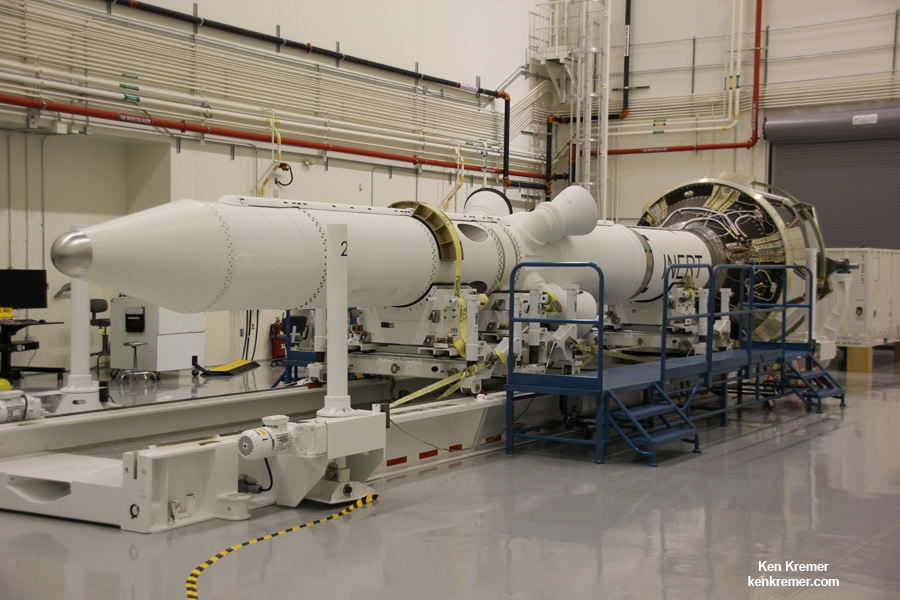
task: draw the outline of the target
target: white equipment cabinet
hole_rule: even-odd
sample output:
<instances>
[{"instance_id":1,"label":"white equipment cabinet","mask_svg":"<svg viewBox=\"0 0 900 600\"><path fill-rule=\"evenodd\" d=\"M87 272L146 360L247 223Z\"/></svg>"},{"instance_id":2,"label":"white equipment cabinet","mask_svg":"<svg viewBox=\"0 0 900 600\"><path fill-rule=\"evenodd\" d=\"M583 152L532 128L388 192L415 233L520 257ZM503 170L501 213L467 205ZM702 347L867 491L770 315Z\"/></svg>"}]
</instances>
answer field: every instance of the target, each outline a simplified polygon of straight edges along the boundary
<instances>
[{"instance_id":1,"label":"white equipment cabinet","mask_svg":"<svg viewBox=\"0 0 900 600\"><path fill-rule=\"evenodd\" d=\"M130 297L119 297L111 300L111 346L110 369L115 370L133 369L133 350L124 343L142 341L147 343L138 348L138 369L159 372L192 368L192 357L197 356L201 365L204 361L205 339L205 315L179 313Z\"/></svg>"},{"instance_id":2,"label":"white equipment cabinet","mask_svg":"<svg viewBox=\"0 0 900 600\"><path fill-rule=\"evenodd\" d=\"M900 341L900 250L864 248L828 249L828 257L834 260L846 259L860 267L851 271L851 277L848 308L836 341L838 346L855 347L870 347ZM817 314L817 322L821 323L835 300L830 297L825 299Z\"/></svg>"}]
</instances>

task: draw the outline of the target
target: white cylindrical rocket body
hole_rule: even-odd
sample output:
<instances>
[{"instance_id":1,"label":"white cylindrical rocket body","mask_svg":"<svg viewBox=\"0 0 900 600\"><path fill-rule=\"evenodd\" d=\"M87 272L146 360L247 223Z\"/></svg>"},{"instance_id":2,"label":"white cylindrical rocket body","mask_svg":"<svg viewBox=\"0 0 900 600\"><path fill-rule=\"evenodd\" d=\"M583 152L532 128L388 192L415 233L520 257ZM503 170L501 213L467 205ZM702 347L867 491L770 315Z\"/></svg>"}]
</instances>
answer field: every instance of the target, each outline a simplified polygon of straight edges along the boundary
<instances>
[{"instance_id":1,"label":"white cylindrical rocket body","mask_svg":"<svg viewBox=\"0 0 900 600\"><path fill-rule=\"evenodd\" d=\"M510 269L520 262L593 262L602 268L605 283L603 303L612 304L633 298L647 302L662 296L664 270L671 264L709 264L711 260L709 248L701 238L689 232L627 227L604 221L598 222L591 232L584 235L565 236L557 241L544 244L526 243L516 235L515 228L504 225L500 223L470 223L458 225L464 250L463 280L467 282L484 282L488 291L508 290ZM523 282L521 277L516 286L525 289L530 281L539 280L560 284L575 284L597 297L598 283L595 273L583 268L552 267L529 269ZM439 281L452 281L453 264L441 264L439 274ZM491 234L480 241L471 239L465 234L476 226ZM702 287L708 279L707 271L693 270L695 285ZM670 283L678 282L685 273L680 270L670 276Z\"/></svg>"},{"instance_id":2,"label":"white cylindrical rocket body","mask_svg":"<svg viewBox=\"0 0 900 600\"><path fill-rule=\"evenodd\" d=\"M350 303L356 306L404 304L415 300L429 289L438 258L433 238L426 226L405 211L387 209L331 210L331 205L321 205L309 210L301 208L241 205L246 199L226 197L216 202L181 200L83 229L81 233L88 238L92 254L82 279L184 313L218 310L306 308L324 308L327 266L325 229L329 223L346 223L353 260L349 263Z\"/></svg>"},{"instance_id":3,"label":"white cylindrical rocket body","mask_svg":"<svg viewBox=\"0 0 900 600\"><path fill-rule=\"evenodd\" d=\"M442 259L435 233L408 209L360 207L230 196L213 203L182 200L90 227L57 239L52 252L54 264L63 272L180 312L251 309L318 308L326 307L326 227L331 223L346 224L348 249L348 299L350 306L404 306L418 301L434 284L453 284L455 261ZM633 298L650 300L662 296L662 273L668 263L710 263L710 252L704 240L690 232L628 227L597 220L595 202L584 189L571 186L550 203L541 204L535 211L499 217L479 215L449 215L463 248L462 281L485 293L509 290L509 274L516 264L526 261L567 262L595 262L605 275L604 303L609 304ZM517 289L540 280L563 285L576 284L596 297L598 277L588 269L564 268L522 270ZM706 275L695 273L695 286L705 285Z\"/></svg>"}]
</instances>

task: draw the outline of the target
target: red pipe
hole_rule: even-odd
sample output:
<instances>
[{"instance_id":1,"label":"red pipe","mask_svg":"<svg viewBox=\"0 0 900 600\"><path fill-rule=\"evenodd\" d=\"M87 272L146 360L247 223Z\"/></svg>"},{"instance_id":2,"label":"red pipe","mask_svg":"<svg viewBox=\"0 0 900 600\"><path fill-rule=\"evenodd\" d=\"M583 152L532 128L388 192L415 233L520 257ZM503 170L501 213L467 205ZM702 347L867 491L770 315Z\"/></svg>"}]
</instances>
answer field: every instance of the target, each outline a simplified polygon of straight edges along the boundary
<instances>
[{"instance_id":1,"label":"red pipe","mask_svg":"<svg viewBox=\"0 0 900 600\"><path fill-rule=\"evenodd\" d=\"M751 127L752 131L750 139L746 142L660 147L631 148L623 149L613 149L608 151L608 155L645 154L668 152L752 148L758 141L758 119L759 87L761 56L762 0L757 0L756 5L755 33L754 42L754 56L753 89L751 115Z\"/></svg>"},{"instance_id":2,"label":"red pipe","mask_svg":"<svg viewBox=\"0 0 900 600\"><path fill-rule=\"evenodd\" d=\"M188 123L184 121L175 121L52 102L37 99L4 94L0 94L0 103L29 108L123 122L131 124L155 127L184 132L192 132L262 142L272 142L271 135ZM282 137L281 144L290 146L398 161L416 164L457 169L460 165L454 162L424 158L308 141L292 138ZM466 164L463 168L468 171L483 171L501 174L503 169ZM544 179L545 174L519 171L509 171L509 175L529 178Z\"/></svg>"}]
</instances>

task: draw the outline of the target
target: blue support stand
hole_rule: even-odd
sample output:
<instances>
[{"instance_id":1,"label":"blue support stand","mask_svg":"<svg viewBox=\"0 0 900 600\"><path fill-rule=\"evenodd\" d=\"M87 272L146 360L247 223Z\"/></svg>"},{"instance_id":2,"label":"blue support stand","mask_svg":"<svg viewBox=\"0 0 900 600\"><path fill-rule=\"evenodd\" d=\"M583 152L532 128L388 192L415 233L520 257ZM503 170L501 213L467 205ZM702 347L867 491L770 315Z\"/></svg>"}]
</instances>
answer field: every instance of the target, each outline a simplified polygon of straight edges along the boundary
<instances>
[{"instance_id":1,"label":"blue support stand","mask_svg":"<svg viewBox=\"0 0 900 600\"><path fill-rule=\"evenodd\" d=\"M513 455L516 438L594 445L596 463L604 463L606 444L621 438L635 453L649 457L649 466L657 466L657 447L678 441L692 443L695 454L701 452L696 421L719 415L721 427L728 426L728 411L737 410L739 419L744 408L795 393L809 408L816 407L821 414L823 398L834 396L845 406L843 389L814 358L811 327L805 343L791 344L787 343L786 316L789 309L805 309L807 322L811 324L814 277L807 267L798 265L722 265L715 267L692 264L667 266L664 276L664 289L669 289L670 274L680 269L706 270L712 283L723 270L739 270L742 290L753 290L757 271L762 269L780 271L785 282L789 271L805 273L808 286L805 302L788 301L787 286L783 284L781 301L768 303L756 302L753 294L740 294L738 310L715 310L715 294L709 294L707 310L688 315L668 315L668 302L663 302L661 347L666 348L668 324L674 321L707 318L706 350L703 356L686 356L670 358L663 352L658 362L622 366L604 373L602 356L603 334L602 316L595 320L563 319L512 316L509 323L510 351L508 378L505 388L507 401L506 451ZM598 369L596 373L554 374L516 371L517 323L547 324L570 323L598 326ZM534 432L541 426L515 429L515 402L544 395L592 397L596 402L596 416L578 418L579 424L590 423L596 428L594 439L540 435ZM714 352L713 324L720 317L737 318L740 328L738 349ZM753 342L753 318L772 312L781 313L782 335L779 343ZM562 263L526 262L515 266L510 275L510 309L514 308L515 280L519 268L538 267L593 268L599 276L598 304L603 305L603 273L595 263ZM719 393L718 407L692 406L692 401L699 392L706 389ZM629 407L619 398L623 393L644 391L644 404ZM749 379L756 393L751 401L745 401L743 385ZM730 384L737 384L738 404L729 405L728 396ZM567 413L568 401L560 403L564 424L571 429L573 424ZM776 379L761 383L761 377ZM680 404L674 400L684 395Z\"/></svg>"}]
</instances>

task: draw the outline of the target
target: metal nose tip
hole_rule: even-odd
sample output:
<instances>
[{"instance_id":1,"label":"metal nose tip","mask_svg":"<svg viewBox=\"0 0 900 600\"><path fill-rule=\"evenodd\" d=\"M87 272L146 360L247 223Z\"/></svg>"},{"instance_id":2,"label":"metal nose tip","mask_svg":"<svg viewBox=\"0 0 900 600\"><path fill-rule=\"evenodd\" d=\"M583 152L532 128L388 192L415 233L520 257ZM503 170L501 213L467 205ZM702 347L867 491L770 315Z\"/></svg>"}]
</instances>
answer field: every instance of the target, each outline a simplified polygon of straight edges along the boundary
<instances>
[{"instance_id":1,"label":"metal nose tip","mask_svg":"<svg viewBox=\"0 0 900 600\"><path fill-rule=\"evenodd\" d=\"M85 234L79 231L74 231L64 234L56 239L51 248L51 259L55 267L61 272L71 277L79 278L87 274L91 267L93 252L90 240Z\"/></svg>"}]
</instances>

